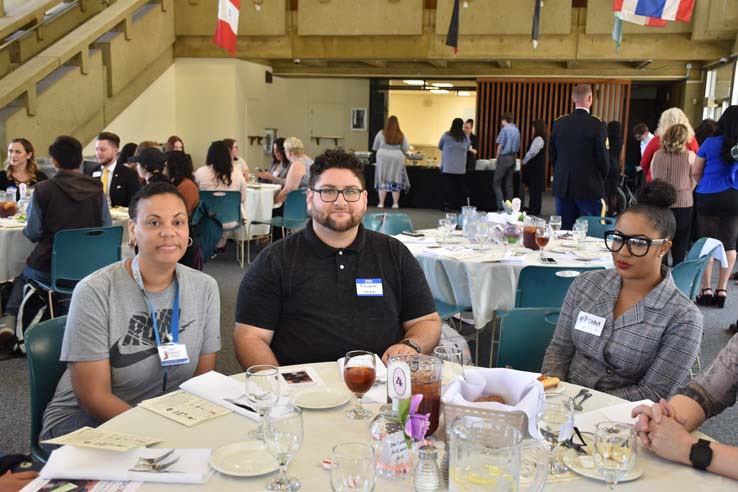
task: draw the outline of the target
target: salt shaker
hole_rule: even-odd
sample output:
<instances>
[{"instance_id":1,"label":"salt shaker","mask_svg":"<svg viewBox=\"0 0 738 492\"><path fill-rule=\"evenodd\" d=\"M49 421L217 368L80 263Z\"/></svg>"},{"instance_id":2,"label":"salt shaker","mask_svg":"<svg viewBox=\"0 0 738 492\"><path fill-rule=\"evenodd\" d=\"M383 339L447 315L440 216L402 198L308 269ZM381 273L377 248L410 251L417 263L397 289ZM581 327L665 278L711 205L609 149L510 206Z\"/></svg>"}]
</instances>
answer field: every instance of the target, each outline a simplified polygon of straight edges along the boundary
<instances>
[{"instance_id":1,"label":"salt shaker","mask_svg":"<svg viewBox=\"0 0 738 492\"><path fill-rule=\"evenodd\" d=\"M437 492L440 487L440 471L437 462L437 448L431 444L427 444L419 447L419 460L415 472L415 492Z\"/></svg>"}]
</instances>

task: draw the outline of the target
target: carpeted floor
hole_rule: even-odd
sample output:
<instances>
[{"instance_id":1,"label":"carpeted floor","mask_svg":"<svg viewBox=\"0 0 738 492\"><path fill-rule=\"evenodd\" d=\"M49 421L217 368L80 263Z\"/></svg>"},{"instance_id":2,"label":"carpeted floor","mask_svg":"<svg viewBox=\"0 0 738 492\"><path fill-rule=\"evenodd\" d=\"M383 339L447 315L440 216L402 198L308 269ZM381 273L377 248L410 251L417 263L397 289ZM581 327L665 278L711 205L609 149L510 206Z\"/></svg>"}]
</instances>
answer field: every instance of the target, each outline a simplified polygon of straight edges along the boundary
<instances>
[{"instance_id":1,"label":"carpeted floor","mask_svg":"<svg viewBox=\"0 0 738 492\"><path fill-rule=\"evenodd\" d=\"M30 417L30 406L28 392L28 375L25 358L18 358L0 362L0 450L9 453L25 453L29 451ZM214 277L218 282L221 298L221 319L223 348L218 357L217 369L222 373L231 374L241 371L233 352L232 331L234 324L235 301L239 284L245 270L241 270L235 260L235 247L230 243L228 251L206 265L205 272ZM738 318L738 287L731 284L725 309L701 308L704 315L704 334L701 358L704 368L711 362L730 337L725 331L726 327ZM738 408L732 407L708 422L700 429L720 442L738 446ZM439 211L429 210L406 209L401 211L409 214L416 229L436 227L438 219L445 215ZM553 212L553 199L545 195L543 214L545 218ZM479 358L486 361L486 355Z\"/></svg>"}]
</instances>

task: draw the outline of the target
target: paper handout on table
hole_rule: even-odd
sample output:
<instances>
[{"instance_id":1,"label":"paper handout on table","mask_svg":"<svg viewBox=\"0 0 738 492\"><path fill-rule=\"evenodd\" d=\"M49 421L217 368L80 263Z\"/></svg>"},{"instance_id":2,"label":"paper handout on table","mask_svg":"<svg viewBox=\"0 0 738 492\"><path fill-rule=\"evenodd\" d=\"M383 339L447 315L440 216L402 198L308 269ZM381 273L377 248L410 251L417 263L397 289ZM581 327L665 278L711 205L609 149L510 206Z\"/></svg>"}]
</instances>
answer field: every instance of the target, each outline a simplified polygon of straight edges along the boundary
<instances>
[{"instance_id":1,"label":"paper handout on table","mask_svg":"<svg viewBox=\"0 0 738 492\"><path fill-rule=\"evenodd\" d=\"M259 420L258 413L249 410L229 402L228 400L238 400L245 396L245 384L215 371L210 371L206 373L188 380L180 385L180 388L199 397L224 407L238 414L249 418L253 420Z\"/></svg>"},{"instance_id":2,"label":"paper handout on table","mask_svg":"<svg viewBox=\"0 0 738 492\"><path fill-rule=\"evenodd\" d=\"M214 403L188 392L179 390L154 398L142 401L139 405L144 408L188 427L231 413L231 411L218 404Z\"/></svg>"},{"instance_id":3,"label":"paper handout on table","mask_svg":"<svg viewBox=\"0 0 738 492\"><path fill-rule=\"evenodd\" d=\"M161 439L118 432L113 432L87 427L83 427L71 433L56 438L43 441L40 443L45 444L67 445L119 452L126 452L136 448L147 446L161 442Z\"/></svg>"},{"instance_id":4,"label":"paper handout on table","mask_svg":"<svg viewBox=\"0 0 738 492\"><path fill-rule=\"evenodd\" d=\"M57 492L74 491L97 492L134 492L143 484L140 482L104 481L77 480L63 479L54 479L50 480L38 477L22 488L20 492Z\"/></svg>"},{"instance_id":5,"label":"paper handout on table","mask_svg":"<svg viewBox=\"0 0 738 492\"><path fill-rule=\"evenodd\" d=\"M204 483L208 477L211 449L189 448L177 449L166 459L167 463L177 459L175 463L160 471L131 471L139 462L139 458L154 459L169 450L165 448L139 448L124 453L78 448L70 446L65 446L54 451L40 474L44 479L79 479L170 483Z\"/></svg>"},{"instance_id":6,"label":"paper handout on table","mask_svg":"<svg viewBox=\"0 0 738 492\"><path fill-rule=\"evenodd\" d=\"M282 392L284 395L284 389L291 391L299 388L317 386L324 386L325 384L315 369L309 366L308 366L285 369L280 367L280 373Z\"/></svg>"},{"instance_id":7,"label":"paper handout on table","mask_svg":"<svg viewBox=\"0 0 738 492\"><path fill-rule=\"evenodd\" d=\"M447 247L429 248L424 249L424 253L435 256L439 256L459 260L463 260L472 258L481 257L482 255L479 250L460 246L445 246Z\"/></svg>"},{"instance_id":8,"label":"paper handout on table","mask_svg":"<svg viewBox=\"0 0 738 492\"><path fill-rule=\"evenodd\" d=\"M596 424L608 421L635 424L637 419L631 417L631 413L634 408L642 404L651 406L655 403L649 399L633 402L629 402L602 408L596 410L575 415L575 424L581 431L593 432Z\"/></svg>"}]
</instances>

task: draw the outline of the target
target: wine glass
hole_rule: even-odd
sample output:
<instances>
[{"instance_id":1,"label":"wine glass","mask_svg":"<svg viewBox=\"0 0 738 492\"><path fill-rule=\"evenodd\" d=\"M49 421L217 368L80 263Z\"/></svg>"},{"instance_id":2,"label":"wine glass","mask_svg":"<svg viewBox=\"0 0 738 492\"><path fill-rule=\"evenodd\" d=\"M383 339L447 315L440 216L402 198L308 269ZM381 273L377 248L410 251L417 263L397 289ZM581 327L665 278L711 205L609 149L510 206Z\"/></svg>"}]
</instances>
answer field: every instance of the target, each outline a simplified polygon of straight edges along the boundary
<instances>
[{"instance_id":1,"label":"wine glass","mask_svg":"<svg viewBox=\"0 0 738 492\"><path fill-rule=\"evenodd\" d=\"M453 226L451 230L455 230L457 225L457 214L455 213L447 213L446 212L445 217L449 224Z\"/></svg>"},{"instance_id":2,"label":"wine glass","mask_svg":"<svg viewBox=\"0 0 738 492\"><path fill-rule=\"evenodd\" d=\"M277 461L280 469L279 476L266 484L267 490L293 492L298 490L302 484L296 478L287 476L287 468L293 456L301 447L303 440L303 422L301 409L290 403L274 406L265 418L264 433L264 441L266 449Z\"/></svg>"},{"instance_id":3,"label":"wine glass","mask_svg":"<svg viewBox=\"0 0 738 492\"><path fill-rule=\"evenodd\" d=\"M541 220L536 228L535 241L539 249L539 255L542 259L544 256L544 247L548 244L551 237L551 230L547 225L546 227L545 221Z\"/></svg>"},{"instance_id":4,"label":"wine glass","mask_svg":"<svg viewBox=\"0 0 738 492\"><path fill-rule=\"evenodd\" d=\"M539 432L550 448L550 474L557 475L566 472L567 468L558 457L561 443L567 441L572 435L574 423L574 406L572 398L563 394L552 394L550 395L545 395L545 400L536 417L536 424Z\"/></svg>"},{"instance_id":5,"label":"wine glass","mask_svg":"<svg viewBox=\"0 0 738 492\"><path fill-rule=\"evenodd\" d=\"M375 456L374 451L369 445L359 442L340 443L333 447L331 460L332 464L330 475L331 488L333 492L373 492L375 488Z\"/></svg>"},{"instance_id":6,"label":"wine glass","mask_svg":"<svg viewBox=\"0 0 738 492\"><path fill-rule=\"evenodd\" d=\"M552 215L551 217L550 215L549 225L551 228L554 234L558 232L561 228L562 222L562 217L558 215Z\"/></svg>"},{"instance_id":7,"label":"wine glass","mask_svg":"<svg viewBox=\"0 0 738 492\"><path fill-rule=\"evenodd\" d=\"M489 223L485 221L478 221L476 225L475 237L479 243L480 247L480 253L483 253L484 245L488 239L489 233Z\"/></svg>"},{"instance_id":8,"label":"wine glass","mask_svg":"<svg viewBox=\"0 0 738 492\"><path fill-rule=\"evenodd\" d=\"M365 393L371 389L375 381L376 372L375 367L375 355L371 352L360 350L354 350L347 353L345 357L343 375L344 381L349 390L356 396L356 405L353 409L346 412L345 415L351 419L360 420L371 418L373 414L362 406L361 399Z\"/></svg>"},{"instance_id":9,"label":"wine glass","mask_svg":"<svg viewBox=\"0 0 738 492\"><path fill-rule=\"evenodd\" d=\"M637 458L637 440L633 425L614 422L601 422L595 426L594 445L593 456L596 467L605 480L610 490L614 489L616 484L634 469Z\"/></svg>"},{"instance_id":10,"label":"wine glass","mask_svg":"<svg viewBox=\"0 0 738 492\"><path fill-rule=\"evenodd\" d=\"M447 227L447 219L443 218L438 220L438 230L440 238L441 241L445 241L449 234L449 230Z\"/></svg>"},{"instance_id":11,"label":"wine glass","mask_svg":"<svg viewBox=\"0 0 738 492\"><path fill-rule=\"evenodd\" d=\"M263 425L264 417L270 408L275 404L279 397L280 391L279 371L277 367L269 365L255 365L248 368L245 375L246 389L246 396L249 402L257 411L259 415L259 425L256 430L249 433L249 438L263 440Z\"/></svg>"},{"instance_id":12,"label":"wine glass","mask_svg":"<svg viewBox=\"0 0 738 492\"><path fill-rule=\"evenodd\" d=\"M463 351L459 347L453 346L438 346L434 348L433 355L438 358L444 361L444 365L448 365L454 377L463 373Z\"/></svg>"}]
</instances>

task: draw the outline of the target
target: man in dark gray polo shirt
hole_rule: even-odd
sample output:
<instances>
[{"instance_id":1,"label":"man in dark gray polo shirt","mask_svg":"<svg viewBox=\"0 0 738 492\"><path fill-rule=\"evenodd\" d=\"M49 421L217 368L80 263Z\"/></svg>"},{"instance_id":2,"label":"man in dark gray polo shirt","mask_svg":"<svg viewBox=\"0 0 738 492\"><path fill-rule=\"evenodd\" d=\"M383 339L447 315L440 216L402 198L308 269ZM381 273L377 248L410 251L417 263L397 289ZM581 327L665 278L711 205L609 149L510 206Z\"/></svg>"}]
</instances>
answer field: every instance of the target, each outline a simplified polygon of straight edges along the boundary
<instances>
[{"instance_id":1,"label":"man in dark gray polo shirt","mask_svg":"<svg viewBox=\"0 0 738 492\"><path fill-rule=\"evenodd\" d=\"M369 350L387 358L392 355L430 352L439 342L441 324L427 282L418 263L405 246L392 237L366 230L360 223L368 203L361 165L354 157L338 148L320 155L311 166L307 205L312 218L304 229L266 248L248 269L241 283L238 295L234 336L237 358L244 368L257 364L284 365L337 360L353 349Z\"/></svg>"}]
</instances>

